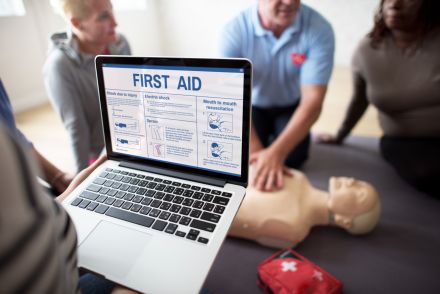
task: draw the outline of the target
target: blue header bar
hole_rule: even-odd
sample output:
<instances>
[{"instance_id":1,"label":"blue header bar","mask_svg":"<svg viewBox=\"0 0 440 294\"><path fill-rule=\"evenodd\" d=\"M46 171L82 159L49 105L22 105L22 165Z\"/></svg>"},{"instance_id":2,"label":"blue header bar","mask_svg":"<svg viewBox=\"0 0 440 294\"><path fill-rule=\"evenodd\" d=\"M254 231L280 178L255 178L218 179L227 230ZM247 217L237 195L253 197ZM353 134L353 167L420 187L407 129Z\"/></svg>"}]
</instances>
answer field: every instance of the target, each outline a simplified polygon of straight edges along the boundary
<instances>
[{"instance_id":1,"label":"blue header bar","mask_svg":"<svg viewBox=\"0 0 440 294\"><path fill-rule=\"evenodd\" d=\"M187 71L191 71L214 72L227 72L244 73L244 69L240 68L226 68L204 67L200 67L178 66L168 66L146 65L141 65L121 64L103 64L103 67L120 68L131 68L163 70L168 70Z\"/></svg>"}]
</instances>

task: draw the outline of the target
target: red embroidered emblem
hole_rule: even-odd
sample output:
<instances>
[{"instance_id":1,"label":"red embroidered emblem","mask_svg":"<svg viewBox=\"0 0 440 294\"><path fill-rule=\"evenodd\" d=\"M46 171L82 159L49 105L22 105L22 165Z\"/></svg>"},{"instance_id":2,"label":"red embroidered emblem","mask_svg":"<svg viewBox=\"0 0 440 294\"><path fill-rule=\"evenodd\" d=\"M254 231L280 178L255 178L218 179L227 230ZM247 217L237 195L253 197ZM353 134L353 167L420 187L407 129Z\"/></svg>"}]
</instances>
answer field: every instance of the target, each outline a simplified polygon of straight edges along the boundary
<instances>
[{"instance_id":1,"label":"red embroidered emblem","mask_svg":"<svg viewBox=\"0 0 440 294\"><path fill-rule=\"evenodd\" d=\"M292 63L296 65L299 65L303 64L306 59L306 55L304 54L296 53L292 53L291 56Z\"/></svg>"}]
</instances>

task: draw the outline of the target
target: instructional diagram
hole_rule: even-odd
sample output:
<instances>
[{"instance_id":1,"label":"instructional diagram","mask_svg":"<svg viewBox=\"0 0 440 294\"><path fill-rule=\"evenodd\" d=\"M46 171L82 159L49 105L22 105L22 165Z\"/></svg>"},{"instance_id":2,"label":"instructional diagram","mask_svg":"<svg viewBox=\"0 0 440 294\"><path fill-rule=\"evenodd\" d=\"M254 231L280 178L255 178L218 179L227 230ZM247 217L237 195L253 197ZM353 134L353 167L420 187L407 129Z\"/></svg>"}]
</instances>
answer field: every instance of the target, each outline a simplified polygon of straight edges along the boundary
<instances>
[{"instance_id":1,"label":"instructional diagram","mask_svg":"<svg viewBox=\"0 0 440 294\"><path fill-rule=\"evenodd\" d=\"M119 66L104 68L106 90L111 135L114 151L126 154L229 174L237 175L241 173L243 110L243 73L234 69L230 72L224 69L203 71L199 69L182 68L169 70L163 67L156 69L148 66L144 69L140 67L123 67Z\"/></svg>"},{"instance_id":2,"label":"instructional diagram","mask_svg":"<svg viewBox=\"0 0 440 294\"><path fill-rule=\"evenodd\" d=\"M154 156L164 158L165 156L165 145L163 144L157 143L153 143L151 144Z\"/></svg>"},{"instance_id":3,"label":"instructional diagram","mask_svg":"<svg viewBox=\"0 0 440 294\"><path fill-rule=\"evenodd\" d=\"M156 140L161 141L164 139L164 127L160 125L150 125L150 127L151 135L152 139Z\"/></svg>"},{"instance_id":4,"label":"instructional diagram","mask_svg":"<svg viewBox=\"0 0 440 294\"><path fill-rule=\"evenodd\" d=\"M149 156L156 159L169 161L187 165L193 165L197 166L198 159L197 155L197 97L189 95L143 93L144 115L146 122L146 130L147 128L146 138L149 143L148 148Z\"/></svg>"},{"instance_id":5,"label":"instructional diagram","mask_svg":"<svg viewBox=\"0 0 440 294\"><path fill-rule=\"evenodd\" d=\"M126 131L135 133L139 133L139 125L138 120L115 117L114 120L114 125L115 131Z\"/></svg>"},{"instance_id":6,"label":"instructional diagram","mask_svg":"<svg viewBox=\"0 0 440 294\"><path fill-rule=\"evenodd\" d=\"M233 145L228 143L221 143L217 141L208 141L207 148L208 146L208 157L214 159L218 159L224 161L232 161Z\"/></svg>"},{"instance_id":7,"label":"instructional diagram","mask_svg":"<svg viewBox=\"0 0 440 294\"><path fill-rule=\"evenodd\" d=\"M116 145L121 147L133 149L140 149L141 147L139 138L135 138L126 136L117 136L116 139Z\"/></svg>"},{"instance_id":8,"label":"instructional diagram","mask_svg":"<svg viewBox=\"0 0 440 294\"><path fill-rule=\"evenodd\" d=\"M218 131L224 133L231 133L233 130L233 117L231 114L227 114L211 112L209 113L208 114L208 130L213 130Z\"/></svg>"}]
</instances>

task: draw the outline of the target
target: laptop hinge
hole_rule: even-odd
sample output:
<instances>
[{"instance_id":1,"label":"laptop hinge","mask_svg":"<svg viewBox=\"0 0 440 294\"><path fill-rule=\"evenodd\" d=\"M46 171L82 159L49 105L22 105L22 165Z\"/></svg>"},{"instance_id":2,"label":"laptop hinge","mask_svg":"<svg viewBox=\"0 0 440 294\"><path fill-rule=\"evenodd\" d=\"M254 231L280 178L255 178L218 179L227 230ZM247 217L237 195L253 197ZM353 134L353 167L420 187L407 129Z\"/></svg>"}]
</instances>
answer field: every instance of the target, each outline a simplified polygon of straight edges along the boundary
<instances>
[{"instance_id":1,"label":"laptop hinge","mask_svg":"<svg viewBox=\"0 0 440 294\"><path fill-rule=\"evenodd\" d=\"M176 171L169 171L171 170L156 167L148 166L141 164L130 162L125 161L121 161L119 166L155 173L167 176L193 181L220 187L224 187L226 184L226 180L218 179L219 178L206 177L198 175L192 175L187 173Z\"/></svg>"}]
</instances>

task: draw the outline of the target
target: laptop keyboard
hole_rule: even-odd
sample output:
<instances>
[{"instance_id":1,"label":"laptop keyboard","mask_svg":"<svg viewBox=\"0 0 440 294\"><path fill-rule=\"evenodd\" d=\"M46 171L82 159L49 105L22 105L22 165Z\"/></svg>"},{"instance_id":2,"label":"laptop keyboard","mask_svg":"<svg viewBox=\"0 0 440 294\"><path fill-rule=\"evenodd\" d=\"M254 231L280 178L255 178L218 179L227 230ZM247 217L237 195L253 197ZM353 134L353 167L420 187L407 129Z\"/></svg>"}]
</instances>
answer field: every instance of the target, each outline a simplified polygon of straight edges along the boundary
<instances>
[{"instance_id":1,"label":"laptop keyboard","mask_svg":"<svg viewBox=\"0 0 440 294\"><path fill-rule=\"evenodd\" d=\"M210 239L199 236L201 231L213 233L228 203L232 193L164 179L156 177L152 177L111 168L107 168L79 196L72 201L71 205L123 220L170 234L207 244Z\"/></svg>"}]
</instances>

